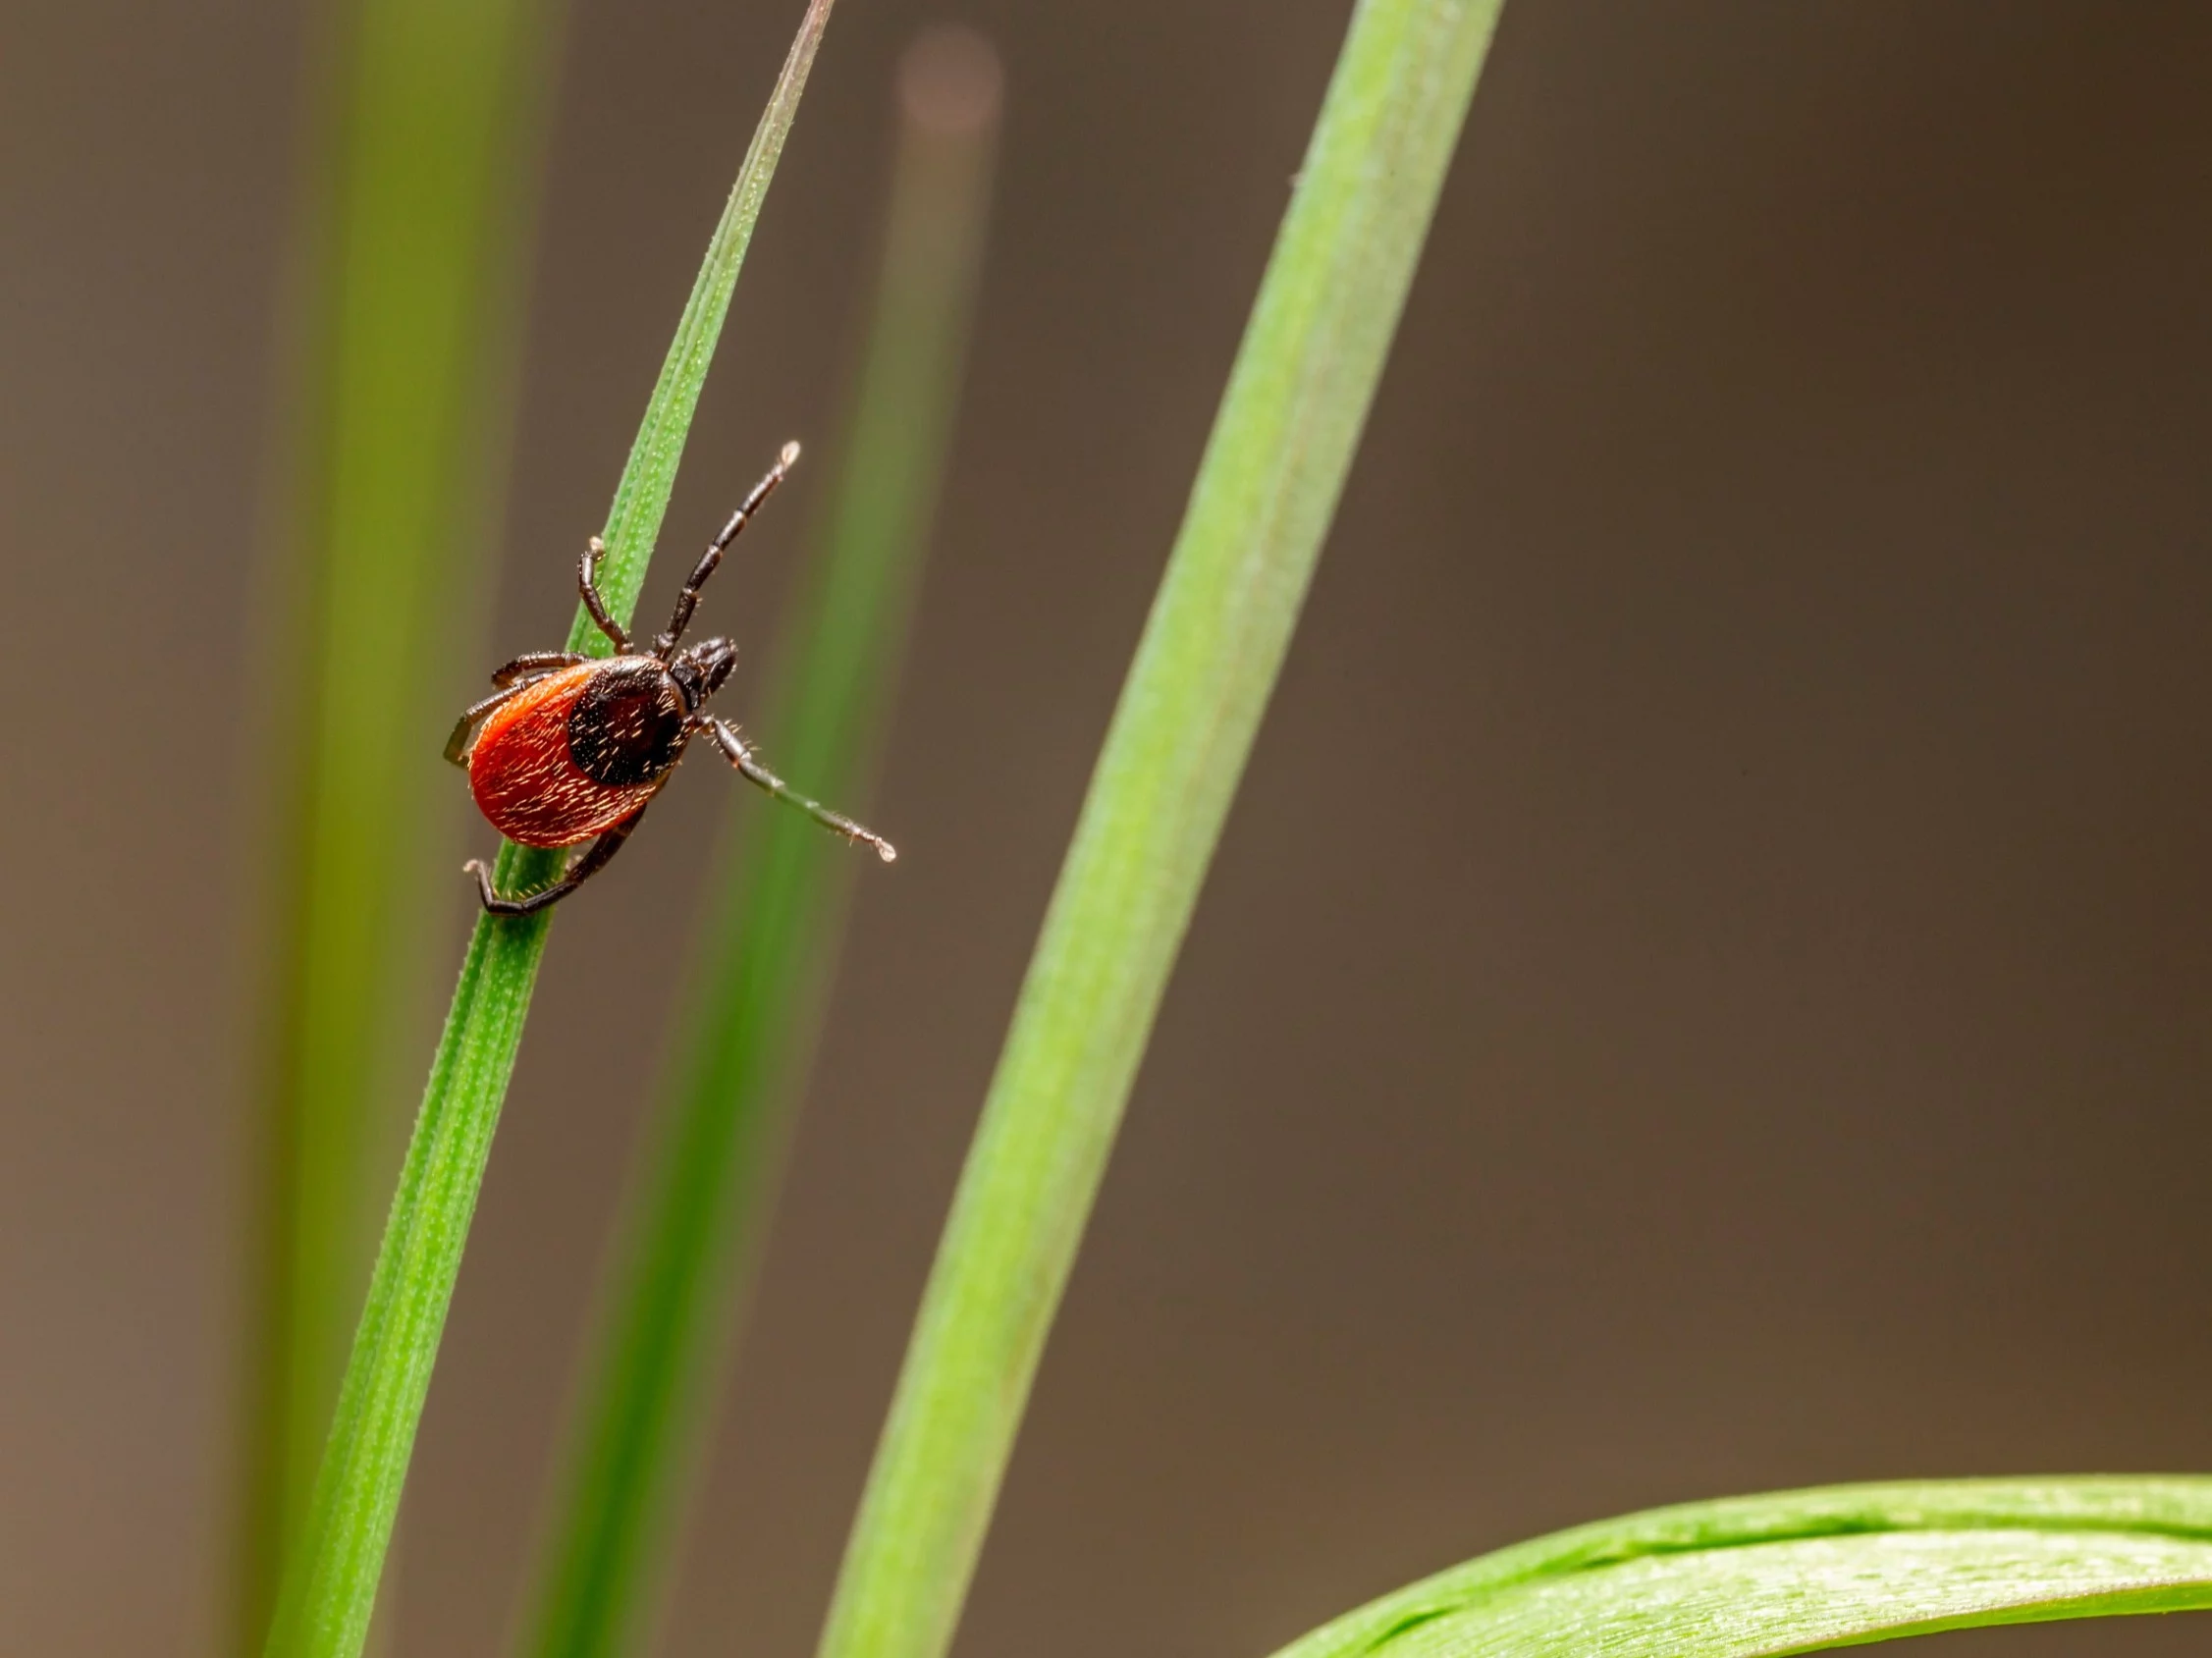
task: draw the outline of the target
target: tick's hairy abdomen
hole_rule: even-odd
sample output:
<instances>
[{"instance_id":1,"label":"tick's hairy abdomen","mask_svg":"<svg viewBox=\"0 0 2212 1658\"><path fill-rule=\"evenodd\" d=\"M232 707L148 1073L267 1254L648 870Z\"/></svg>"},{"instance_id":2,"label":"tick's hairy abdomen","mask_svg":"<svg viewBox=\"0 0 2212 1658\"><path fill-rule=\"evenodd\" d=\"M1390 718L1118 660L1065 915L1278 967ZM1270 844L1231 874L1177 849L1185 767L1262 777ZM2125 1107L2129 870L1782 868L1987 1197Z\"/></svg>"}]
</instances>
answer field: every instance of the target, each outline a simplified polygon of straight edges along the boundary
<instances>
[{"instance_id":1,"label":"tick's hairy abdomen","mask_svg":"<svg viewBox=\"0 0 2212 1658\"><path fill-rule=\"evenodd\" d=\"M639 812L663 783L682 746L682 712L671 686L664 696L660 669L619 661L578 664L531 684L488 716L467 758L471 791L482 813L503 835L520 844L558 848L591 838ZM605 751L610 735L620 741L620 755ZM581 736L584 753L578 753L571 736Z\"/></svg>"}]
</instances>

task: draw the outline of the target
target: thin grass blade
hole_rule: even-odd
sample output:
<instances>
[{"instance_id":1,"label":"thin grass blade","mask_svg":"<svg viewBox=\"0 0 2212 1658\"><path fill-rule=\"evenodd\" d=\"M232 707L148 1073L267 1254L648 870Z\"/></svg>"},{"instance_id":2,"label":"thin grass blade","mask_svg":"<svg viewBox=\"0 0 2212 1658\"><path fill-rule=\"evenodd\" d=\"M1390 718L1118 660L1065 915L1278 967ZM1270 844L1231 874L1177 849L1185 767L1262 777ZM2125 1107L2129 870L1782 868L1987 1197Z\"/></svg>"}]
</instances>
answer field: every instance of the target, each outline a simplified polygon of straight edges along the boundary
<instances>
[{"instance_id":1,"label":"thin grass blade","mask_svg":"<svg viewBox=\"0 0 2212 1658\"><path fill-rule=\"evenodd\" d=\"M283 828L267 859L269 936L251 1317L243 1364L234 1650L257 1651L266 1632L286 1546L302 1524L373 1238L374 1196L397 1150L403 1081L391 1061L404 985L421 982L433 806L407 743L436 720L423 701L457 615L473 614L468 572L493 534L516 382L516 332L560 0L360 0L313 69L330 109L304 177L293 263L297 326L278 434L282 524L271 536L277 641L265 708L276 710L256 766L277 775Z\"/></svg>"},{"instance_id":2,"label":"thin grass blade","mask_svg":"<svg viewBox=\"0 0 2212 1658\"><path fill-rule=\"evenodd\" d=\"M1156 1011L1284 653L1358 440L1495 22L1496 0L1364 0L1358 5L1207 449L1183 525L1110 728L1042 933L937 1257L822 1637L822 1658L940 1658L949 1644L1033 1379Z\"/></svg>"},{"instance_id":3,"label":"thin grass blade","mask_svg":"<svg viewBox=\"0 0 2212 1658\"><path fill-rule=\"evenodd\" d=\"M744 805L745 836L728 867L683 1030L688 1034L611 1278L613 1291L520 1650L544 1658L604 1658L627 1651L670 1567L668 1548L736 1312L753 1244L761 1234L839 935L853 853L801 816L762 802ZM807 568L760 722L782 770L810 790L857 811L883 730L948 442L983 235L998 104L997 59L979 36L946 28L923 37L901 71L901 127L881 267L852 420L818 559Z\"/></svg>"},{"instance_id":4,"label":"thin grass blade","mask_svg":"<svg viewBox=\"0 0 2212 1658\"><path fill-rule=\"evenodd\" d=\"M549 917L478 918L397 1190L319 1473L306 1534L291 1562L266 1651L276 1658L355 1658L362 1647L446 1312L544 947ZM635 602L708 365L750 237L834 1L812 0L720 222L618 489L607 528L603 588L614 614L626 618ZM555 855L510 847L500 855L500 880L508 890L546 879ZM590 649L597 639L580 609L570 648Z\"/></svg>"},{"instance_id":5,"label":"thin grass blade","mask_svg":"<svg viewBox=\"0 0 2212 1658\"><path fill-rule=\"evenodd\" d=\"M2212 1478L2199 1476L1951 1481L1823 1488L1686 1505L1595 1524L1501 1550L1384 1597L1290 1644L1276 1658L1758 1658L1972 1627L2212 1607Z\"/></svg>"}]
</instances>

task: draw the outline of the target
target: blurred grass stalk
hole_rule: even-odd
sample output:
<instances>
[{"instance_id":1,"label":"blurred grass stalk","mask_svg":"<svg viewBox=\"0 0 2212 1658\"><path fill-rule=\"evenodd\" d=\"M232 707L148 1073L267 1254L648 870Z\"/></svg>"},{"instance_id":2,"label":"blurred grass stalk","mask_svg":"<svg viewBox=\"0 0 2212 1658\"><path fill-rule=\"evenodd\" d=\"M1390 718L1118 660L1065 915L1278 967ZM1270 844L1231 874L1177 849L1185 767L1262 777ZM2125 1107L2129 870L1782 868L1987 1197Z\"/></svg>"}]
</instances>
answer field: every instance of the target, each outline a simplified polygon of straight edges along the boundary
<instances>
[{"instance_id":1,"label":"blurred grass stalk","mask_svg":"<svg viewBox=\"0 0 2212 1658\"><path fill-rule=\"evenodd\" d=\"M299 1540L290 1552L265 1652L272 1658L357 1658L365 1637L413 1442L496 1123L516 1053L551 916L477 919L400 1179ZM811 0L708 250L617 489L606 531L600 586L613 615L625 619L634 607L704 380L747 245L834 2ZM550 878L562 854L506 846L499 857L501 889L530 888ZM604 655L607 645L579 606L568 648ZM370 800L364 833L383 820L384 802ZM389 674L390 664L368 662L365 669ZM414 0L436 11L451 0Z\"/></svg>"},{"instance_id":2,"label":"blurred grass stalk","mask_svg":"<svg viewBox=\"0 0 2212 1658\"><path fill-rule=\"evenodd\" d=\"M1496 19L1498 0L1360 0L1233 369L1175 547L1090 786L940 1247L822 1636L821 1658L940 1658L950 1642L1039 1360L1160 999L1350 465ZM1327 786L1327 756L1314 756L1317 785Z\"/></svg>"},{"instance_id":3,"label":"blurred grass stalk","mask_svg":"<svg viewBox=\"0 0 2212 1658\"><path fill-rule=\"evenodd\" d=\"M603 1316L518 1651L539 1658L606 1658L630 1650L668 1577L675 1532L768 1212L835 960L852 866L850 849L799 815L750 800L736 804L743 826L707 935L669 1093L627 1212ZM985 229L1000 86L996 52L972 30L940 27L909 48L899 72L897 148L872 316L827 522L784 625L761 726L785 773L859 810L885 724L949 443Z\"/></svg>"},{"instance_id":4,"label":"blurred grass stalk","mask_svg":"<svg viewBox=\"0 0 2212 1658\"><path fill-rule=\"evenodd\" d=\"M273 445L272 621L270 739L260 756L283 795L267 898L252 1306L241 1374L241 1467L232 1646L259 1650L288 1544L300 1525L369 1257L375 1181L396 1151L400 1080L390 1059L406 1011L403 989L424 978L433 810L420 754L439 724L428 698L478 601L495 534L518 377L519 325L561 0L358 0L332 11L307 72L314 104L294 233L290 380Z\"/></svg>"}]
</instances>

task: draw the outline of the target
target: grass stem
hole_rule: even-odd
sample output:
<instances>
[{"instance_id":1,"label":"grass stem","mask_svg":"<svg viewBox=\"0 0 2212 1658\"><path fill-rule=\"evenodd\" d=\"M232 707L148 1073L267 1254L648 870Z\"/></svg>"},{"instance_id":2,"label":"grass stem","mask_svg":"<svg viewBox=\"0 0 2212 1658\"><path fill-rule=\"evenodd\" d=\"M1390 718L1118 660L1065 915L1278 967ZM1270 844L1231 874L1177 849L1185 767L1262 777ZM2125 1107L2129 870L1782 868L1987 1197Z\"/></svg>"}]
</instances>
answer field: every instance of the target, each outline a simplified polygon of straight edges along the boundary
<instances>
[{"instance_id":1,"label":"grass stem","mask_svg":"<svg viewBox=\"0 0 2212 1658\"><path fill-rule=\"evenodd\" d=\"M317 1479L305 1533L290 1561L266 1650L274 1658L357 1658L366 1632L419 1417L492 1139L519 1042L550 918L544 913L523 918L478 918L395 1196ZM602 567L602 590L618 617L632 611L736 277L834 1L811 1L706 256L617 491L605 537L611 551ZM500 880L507 891L543 881L560 855L508 847L500 855ZM579 608L571 649L606 648Z\"/></svg>"},{"instance_id":2,"label":"grass stem","mask_svg":"<svg viewBox=\"0 0 2212 1658\"><path fill-rule=\"evenodd\" d=\"M761 1233L833 960L854 854L800 816L758 801L742 803L746 835L730 863L684 1022L684 1043L611 1276L612 1294L519 1650L536 1658L610 1658L628 1649L670 1564L667 1545L733 1326L751 1247ZM819 557L804 572L760 724L788 776L857 811L882 730L950 435L966 329L980 259L998 105L997 58L972 32L942 28L918 41L901 72L900 130L882 260L856 399Z\"/></svg>"},{"instance_id":3,"label":"grass stem","mask_svg":"<svg viewBox=\"0 0 2212 1658\"><path fill-rule=\"evenodd\" d=\"M1151 1027L1335 508L1494 25L1498 0L1360 0L1252 314L1170 561L1103 749L1020 997L940 1248L821 1639L821 1658L940 1658L950 1642L1024 1407Z\"/></svg>"}]
</instances>

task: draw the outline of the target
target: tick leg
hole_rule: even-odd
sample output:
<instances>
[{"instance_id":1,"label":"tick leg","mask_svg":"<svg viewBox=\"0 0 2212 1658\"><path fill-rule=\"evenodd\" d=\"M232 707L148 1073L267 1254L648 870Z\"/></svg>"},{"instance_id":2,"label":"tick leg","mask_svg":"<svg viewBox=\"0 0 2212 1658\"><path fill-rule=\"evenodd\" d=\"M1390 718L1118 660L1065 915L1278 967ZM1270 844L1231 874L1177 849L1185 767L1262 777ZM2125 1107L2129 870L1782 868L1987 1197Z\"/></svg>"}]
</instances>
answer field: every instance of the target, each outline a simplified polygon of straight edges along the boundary
<instances>
[{"instance_id":1,"label":"tick leg","mask_svg":"<svg viewBox=\"0 0 2212 1658\"><path fill-rule=\"evenodd\" d=\"M476 728L487 716L519 692L521 685L509 685L465 709L457 722L444 750L444 758L451 764L463 767L467 764L466 755Z\"/></svg>"},{"instance_id":2,"label":"tick leg","mask_svg":"<svg viewBox=\"0 0 2212 1658\"><path fill-rule=\"evenodd\" d=\"M776 463L750 493L719 534L712 541L680 590L668 627L655 641L655 654L665 662L671 659L695 611L700 589L714 572L726 551L774 490L781 484L801 454L796 442L784 444Z\"/></svg>"},{"instance_id":3,"label":"tick leg","mask_svg":"<svg viewBox=\"0 0 2212 1658\"><path fill-rule=\"evenodd\" d=\"M466 766L466 756L476 725L527 684L586 659L570 653L527 653L501 667L491 677L498 690L463 711L453 729L443 754L446 760L457 766Z\"/></svg>"},{"instance_id":4,"label":"tick leg","mask_svg":"<svg viewBox=\"0 0 2212 1658\"><path fill-rule=\"evenodd\" d=\"M600 835L583 855L573 861L555 883L519 897L510 898L499 896L494 889L489 869L481 860L470 859L463 869L475 876L483 908L493 914L509 916L527 915L547 907L566 896L606 866L637 825L643 814L643 809Z\"/></svg>"},{"instance_id":5,"label":"tick leg","mask_svg":"<svg viewBox=\"0 0 2212 1658\"><path fill-rule=\"evenodd\" d=\"M820 824L843 835L873 846L883 861L891 862L896 852L890 842L850 819L791 790L786 783L761 764L733 727L716 718L703 717L694 722L693 728L711 736L736 770L772 796L806 813Z\"/></svg>"},{"instance_id":6,"label":"tick leg","mask_svg":"<svg viewBox=\"0 0 2212 1658\"><path fill-rule=\"evenodd\" d=\"M606 551L605 542L595 534L589 540L579 562L578 581L581 599L594 622L613 644L616 655L629 654L630 645L626 632L610 615L596 585L596 566Z\"/></svg>"},{"instance_id":7,"label":"tick leg","mask_svg":"<svg viewBox=\"0 0 2212 1658\"><path fill-rule=\"evenodd\" d=\"M495 685L504 688L513 687L525 680L541 677L550 672L580 664L587 659L578 654L566 652L534 652L521 655L495 670L491 677Z\"/></svg>"}]
</instances>

